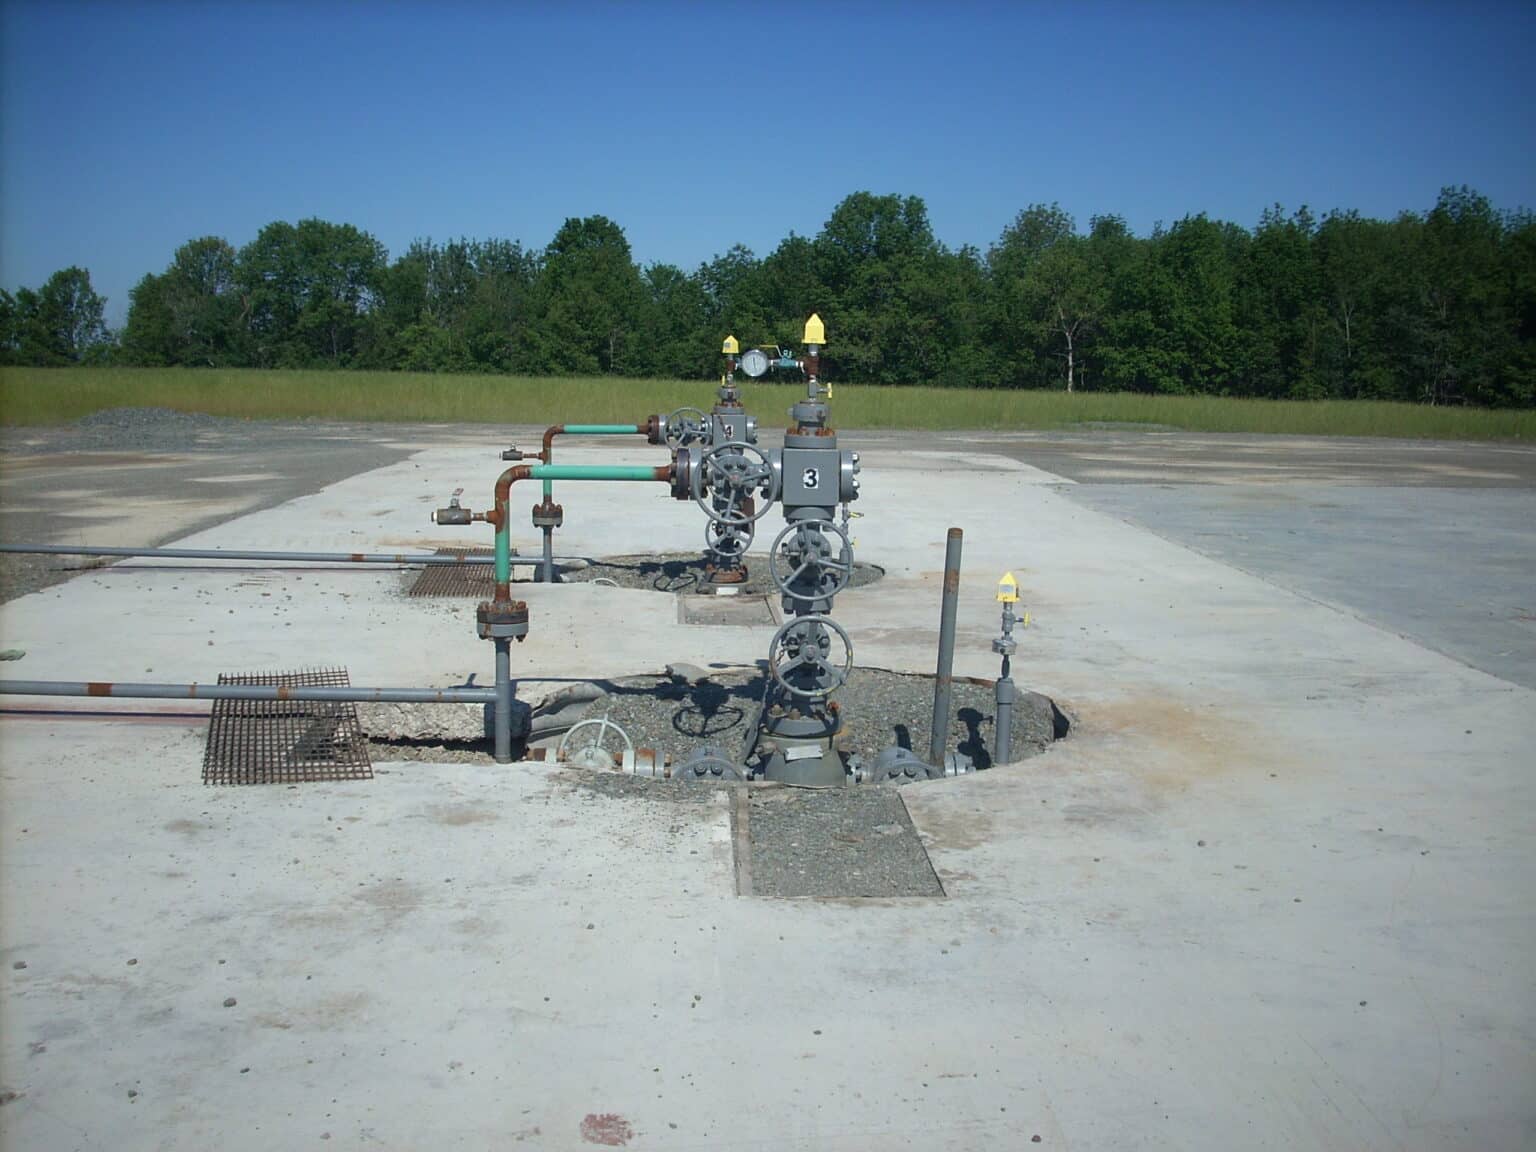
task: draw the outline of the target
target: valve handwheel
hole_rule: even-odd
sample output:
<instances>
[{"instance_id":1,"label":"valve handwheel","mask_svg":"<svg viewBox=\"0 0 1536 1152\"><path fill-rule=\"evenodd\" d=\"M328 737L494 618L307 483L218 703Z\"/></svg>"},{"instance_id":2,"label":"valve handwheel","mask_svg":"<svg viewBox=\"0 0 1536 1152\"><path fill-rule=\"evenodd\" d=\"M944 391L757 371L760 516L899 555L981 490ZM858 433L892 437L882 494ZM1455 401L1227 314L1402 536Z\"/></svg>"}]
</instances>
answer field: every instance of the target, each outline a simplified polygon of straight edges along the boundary
<instances>
[{"instance_id":1,"label":"valve handwheel","mask_svg":"<svg viewBox=\"0 0 1536 1152\"><path fill-rule=\"evenodd\" d=\"M733 524L711 519L706 526L706 540L708 548L726 557L739 558L746 553L755 536L755 529L752 523Z\"/></svg>"},{"instance_id":2,"label":"valve handwheel","mask_svg":"<svg viewBox=\"0 0 1536 1152\"><path fill-rule=\"evenodd\" d=\"M847 587L853 575L853 555L850 540L845 530L829 520L820 519L789 523L777 534L769 552L769 569L776 586L786 596L803 604L831 598ZM786 575L780 570L781 557L785 568L792 563L792 550L788 547L792 533L796 542L805 542L807 546L799 563ZM816 588L807 594L793 590L792 584L808 571L816 573ZM829 537L835 537L838 545L834 556Z\"/></svg>"},{"instance_id":3,"label":"valve handwheel","mask_svg":"<svg viewBox=\"0 0 1536 1152\"><path fill-rule=\"evenodd\" d=\"M702 454L692 475L693 498L711 519L727 525L738 526L748 524L760 518L769 509L770 501L765 500L751 513L741 511L739 497L744 497L772 479L772 468L767 454L755 446L744 442L732 441L711 448ZM715 509L705 495L708 490L730 494L727 507Z\"/></svg>"},{"instance_id":4,"label":"valve handwheel","mask_svg":"<svg viewBox=\"0 0 1536 1152\"><path fill-rule=\"evenodd\" d=\"M669 414L666 418L666 431L665 438L667 445L675 449L702 439L710 419L702 410L695 407L682 407Z\"/></svg>"},{"instance_id":5,"label":"valve handwheel","mask_svg":"<svg viewBox=\"0 0 1536 1152\"><path fill-rule=\"evenodd\" d=\"M776 632L771 642L768 657L770 674L774 682L791 695L805 699L814 699L830 694L845 685L853 665L852 645L846 632L829 617L821 615L806 615L790 619ZM786 679L787 675L801 668L813 668L826 678L826 682L813 689L805 689L794 686ZM841 662L829 659L832 635L840 639L844 652ZM823 640L829 651L823 655Z\"/></svg>"},{"instance_id":6,"label":"valve handwheel","mask_svg":"<svg viewBox=\"0 0 1536 1152\"><path fill-rule=\"evenodd\" d=\"M591 769L614 768L625 752L634 753L634 746L627 732L617 723L605 717L594 717L577 721L561 738L557 746L556 759L579 767ZM583 728L595 728L596 731L585 745L571 751L572 737ZM617 733L623 744L619 753L609 753L602 746L610 731Z\"/></svg>"}]
</instances>

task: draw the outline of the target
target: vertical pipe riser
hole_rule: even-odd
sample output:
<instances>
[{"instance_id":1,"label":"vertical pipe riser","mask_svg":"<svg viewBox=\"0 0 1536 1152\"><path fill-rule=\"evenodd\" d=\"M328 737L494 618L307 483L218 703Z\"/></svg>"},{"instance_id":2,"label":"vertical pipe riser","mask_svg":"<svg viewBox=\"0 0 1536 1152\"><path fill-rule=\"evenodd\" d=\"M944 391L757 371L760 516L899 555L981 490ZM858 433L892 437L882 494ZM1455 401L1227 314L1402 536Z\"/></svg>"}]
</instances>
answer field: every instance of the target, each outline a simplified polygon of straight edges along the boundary
<instances>
[{"instance_id":1,"label":"vertical pipe riser","mask_svg":"<svg viewBox=\"0 0 1536 1152\"><path fill-rule=\"evenodd\" d=\"M493 719L494 743L494 759L499 763L512 763L511 738L511 724L513 693L510 666L510 639L498 638L494 640L495 652L495 686L496 696Z\"/></svg>"},{"instance_id":2,"label":"vertical pipe riser","mask_svg":"<svg viewBox=\"0 0 1536 1152\"><path fill-rule=\"evenodd\" d=\"M1003 674L996 684L995 697L996 703L995 718L996 732L995 737L994 766L1000 766L1009 762L1011 757L1012 714L1016 691L1008 671L1008 662L1005 656Z\"/></svg>"},{"instance_id":3,"label":"vertical pipe riser","mask_svg":"<svg viewBox=\"0 0 1536 1152\"><path fill-rule=\"evenodd\" d=\"M935 680L934 702L930 741L929 764L943 766L948 733L952 694L952 676L963 532L958 528L950 528L947 535L938 656Z\"/></svg>"}]
</instances>

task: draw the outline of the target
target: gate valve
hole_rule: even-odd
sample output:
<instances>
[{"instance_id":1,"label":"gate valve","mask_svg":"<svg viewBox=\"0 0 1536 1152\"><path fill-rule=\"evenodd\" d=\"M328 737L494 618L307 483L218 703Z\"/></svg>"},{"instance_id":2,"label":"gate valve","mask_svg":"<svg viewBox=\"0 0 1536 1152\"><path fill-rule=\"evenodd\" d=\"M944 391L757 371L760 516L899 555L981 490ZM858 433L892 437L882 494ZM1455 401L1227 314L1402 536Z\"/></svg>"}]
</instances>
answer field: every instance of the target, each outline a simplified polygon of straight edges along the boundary
<instances>
[{"instance_id":1,"label":"gate valve","mask_svg":"<svg viewBox=\"0 0 1536 1152\"><path fill-rule=\"evenodd\" d=\"M501 459L507 461L521 461L525 459L527 455L523 450L514 447L510 447L501 452ZM540 457L542 454L533 454Z\"/></svg>"}]
</instances>

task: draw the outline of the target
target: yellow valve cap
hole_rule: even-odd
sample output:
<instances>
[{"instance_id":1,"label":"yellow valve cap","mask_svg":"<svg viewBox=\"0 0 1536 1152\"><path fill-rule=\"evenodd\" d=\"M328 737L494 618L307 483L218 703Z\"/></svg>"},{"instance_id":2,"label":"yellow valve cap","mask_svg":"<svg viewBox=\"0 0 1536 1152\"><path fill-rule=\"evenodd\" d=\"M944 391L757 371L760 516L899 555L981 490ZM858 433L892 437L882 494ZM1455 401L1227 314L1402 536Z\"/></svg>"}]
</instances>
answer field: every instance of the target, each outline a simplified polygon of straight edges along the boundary
<instances>
[{"instance_id":1,"label":"yellow valve cap","mask_svg":"<svg viewBox=\"0 0 1536 1152\"><path fill-rule=\"evenodd\" d=\"M804 336L803 343L807 345L812 344L825 346L826 342L824 324L818 314L813 313L806 323L804 329Z\"/></svg>"},{"instance_id":2,"label":"yellow valve cap","mask_svg":"<svg viewBox=\"0 0 1536 1152\"><path fill-rule=\"evenodd\" d=\"M1003 576L998 585L997 601L1003 603L1013 603L1019 601L1018 583L1011 570Z\"/></svg>"},{"instance_id":3,"label":"yellow valve cap","mask_svg":"<svg viewBox=\"0 0 1536 1152\"><path fill-rule=\"evenodd\" d=\"M739 350L739 345L737 340L733 335L729 335L723 340L722 351L722 355L735 356Z\"/></svg>"}]
</instances>

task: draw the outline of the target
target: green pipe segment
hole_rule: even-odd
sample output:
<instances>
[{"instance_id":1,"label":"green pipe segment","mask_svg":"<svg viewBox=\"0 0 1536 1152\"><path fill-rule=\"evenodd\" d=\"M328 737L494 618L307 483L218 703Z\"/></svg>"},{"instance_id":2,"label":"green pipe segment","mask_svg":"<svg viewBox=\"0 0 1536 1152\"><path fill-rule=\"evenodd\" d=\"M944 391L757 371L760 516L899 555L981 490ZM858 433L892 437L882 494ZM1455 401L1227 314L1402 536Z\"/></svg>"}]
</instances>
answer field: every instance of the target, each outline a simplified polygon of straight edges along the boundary
<instances>
[{"instance_id":1,"label":"green pipe segment","mask_svg":"<svg viewBox=\"0 0 1536 1152\"><path fill-rule=\"evenodd\" d=\"M531 478L546 481L560 480L581 481L653 481L657 479L657 467L648 465L622 465L537 464L529 466ZM510 581L510 516L503 516L497 525L495 539L495 569L497 582L504 585Z\"/></svg>"},{"instance_id":2,"label":"green pipe segment","mask_svg":"<svg viewBox=\"0 0 1536 1152\"><path fill-rule=\"evenodd\" d=\"M645 425L625 424L567 424L562 426L564 434L593 435L631 435L645 433ZM552 498L552 482L546 479L543 483L543 496L547 500Z\"/></svg>"}]
</instances>

